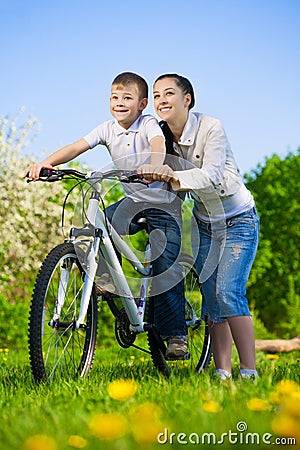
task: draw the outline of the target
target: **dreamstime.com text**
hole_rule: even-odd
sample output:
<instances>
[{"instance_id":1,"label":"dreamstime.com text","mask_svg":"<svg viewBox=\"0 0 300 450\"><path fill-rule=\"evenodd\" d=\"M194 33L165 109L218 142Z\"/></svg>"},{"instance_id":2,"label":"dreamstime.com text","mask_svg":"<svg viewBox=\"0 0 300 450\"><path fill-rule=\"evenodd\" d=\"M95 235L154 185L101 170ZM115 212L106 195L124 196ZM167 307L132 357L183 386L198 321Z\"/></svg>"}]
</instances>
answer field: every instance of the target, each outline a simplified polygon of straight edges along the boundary
<instances>
[{"instance_id":1,"label":"dreamstime.com text","mask_svg":"<svg viewBox=\"0 0 300 450\"><path fill-rule=\"evenodd\" d=\"M157 442L162 445L167 444L179 444L186 445L190 444L199 445L221 445L227 443L234 445L258 445L263 444L268 445L272 444L279 445L296 445L296 439L293 437L276 437L269 433L262 434L255 432L249 432L247 422L241 421L236 424L236 431L229 430L218 435L211 432L206 432L201 434L194 432L188 434L183 432L169 432L168 428L165 428L163 432L159 433L157 437Z\"/></svg>"}]
</instances>

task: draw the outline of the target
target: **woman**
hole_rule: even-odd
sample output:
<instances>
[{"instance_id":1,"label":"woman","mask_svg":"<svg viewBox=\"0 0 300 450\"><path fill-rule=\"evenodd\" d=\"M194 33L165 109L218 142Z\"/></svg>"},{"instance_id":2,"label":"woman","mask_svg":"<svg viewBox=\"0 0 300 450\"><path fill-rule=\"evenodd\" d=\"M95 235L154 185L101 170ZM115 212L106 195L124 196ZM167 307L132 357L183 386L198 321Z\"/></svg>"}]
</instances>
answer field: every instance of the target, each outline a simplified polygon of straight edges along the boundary
<instances>
[{"instance_id":1,"label":"woman","mask_svg":"<svg viewBox=\"0 0 300 450\"><path fill-rule=\"evenodd\" d=\"M169 150L179 161L182 170L174 170L168 165L156 167L145 165L140 169L141 175L150 180L170 182L175 190L190 191L194 199L194 207L193 211L198 233L191 233L196 266L202 285L203 307L202 314L208 316L212 347L217 375L222 379L231 378L231 364L232 340L235 344L240 358L240 373L243 378L252 378L257 377L255 357L255 346L253 324L245 295L247 282L257 249L259 229L259 220L252 195L245 186L234 159L226 134L220 121L204 114L190 111L195 102L193 87L187 78L175 74L165 74L156 79L154 86L154 105L158 115L163 120L162 125Z\"/></svg>"}]
</instances>

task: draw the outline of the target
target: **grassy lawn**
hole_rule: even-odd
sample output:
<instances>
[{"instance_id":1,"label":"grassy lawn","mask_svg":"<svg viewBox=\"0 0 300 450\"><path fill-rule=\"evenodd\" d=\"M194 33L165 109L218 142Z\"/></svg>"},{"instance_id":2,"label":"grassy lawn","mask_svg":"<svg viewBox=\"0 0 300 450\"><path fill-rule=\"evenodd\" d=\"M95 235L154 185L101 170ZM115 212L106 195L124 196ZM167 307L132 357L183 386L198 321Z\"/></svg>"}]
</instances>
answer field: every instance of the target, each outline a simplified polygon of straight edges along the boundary
<instances>
[{"instance_id":1,"label":"grassy lawn","mask_svg":"<svg viewBox=\"0 0 300 450\"><path fill-rule=\"evenodd\" d=\"M170 378L166 379L159 374L150 361L148 355L134 349L104 348L98 345L94 366L88 378L74 380L63 380L49 384L35 384L31 376L26 349L20 352L2 348L0 353L1 369L1 419L0 438L1 450L62 450L76 448L84 448L88 450L122 450L164 448L194 448L201 445L225 448L236 447L269 448L278 437L285 446L298 448L289 438L296 438L300 449L300 382L299 369L300 353L295 352L277 357L258 352L257 356L260 378L255 382L239 379L237 363L234 363L234 381L222 382L214 378L213 363L205 374L196 374L183 362L175 364Z\"/></svg>"}]
</instances>

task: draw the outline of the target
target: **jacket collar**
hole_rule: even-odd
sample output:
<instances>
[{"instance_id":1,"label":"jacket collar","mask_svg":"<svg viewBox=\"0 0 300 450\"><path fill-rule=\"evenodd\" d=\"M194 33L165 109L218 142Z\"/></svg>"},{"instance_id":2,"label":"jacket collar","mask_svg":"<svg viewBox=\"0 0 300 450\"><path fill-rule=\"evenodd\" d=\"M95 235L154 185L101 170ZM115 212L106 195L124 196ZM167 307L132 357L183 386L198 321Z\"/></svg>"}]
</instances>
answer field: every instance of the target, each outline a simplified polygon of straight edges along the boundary
<instances>
[{"instance_id":1,"label":"jacket collar","mask_svg":"<svg viewBox=\"0 0 300 450\"><path fill-rule=\"evenodd\" d=\"M189 112L188 119L184 127L183 132L178 142L178 144L188 146L193 145L197 134L198 129L199 121L195 113Z\"/></svg>"}]
</instances>

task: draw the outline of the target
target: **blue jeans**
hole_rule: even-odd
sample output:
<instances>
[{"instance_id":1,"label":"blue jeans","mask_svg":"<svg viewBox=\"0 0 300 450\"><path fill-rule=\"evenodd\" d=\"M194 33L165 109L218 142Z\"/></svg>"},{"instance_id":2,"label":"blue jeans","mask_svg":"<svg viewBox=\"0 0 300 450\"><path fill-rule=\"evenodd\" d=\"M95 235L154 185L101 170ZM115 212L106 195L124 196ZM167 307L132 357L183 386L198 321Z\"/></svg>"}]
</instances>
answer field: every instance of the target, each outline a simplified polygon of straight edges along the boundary
<instances>
[{"instance_id":1,"label":"blue jeans","mask_svg":"<svg viewBox=\"0 0 300 450\"><path fill-rule=\"evenodd\" d=\"M134 234L141 230L141 224L137 222L142 217L146 219L151 248L153 275L151 287L151 301L153 305L152 320L162 337L177 336L182 336L187 334L187 329L185 319L185 309L184 286L182 271L177 261L180 252L181 240L181 202L179 198L175 200L170 204L153 204L141 202L134 202L129 198L123 198L118 202L110 206L106 210L106 214L108 219L119 234L123 235Z\"/></svg>"},{"instance_id":2,"label":"blue jeans","mask_svg":"<svg viewBox=\"0 0 300 450\"><path fill-rule=\"evenodd\" d=\"M259 219L255 207L250 210L222 222L212 223L207 223L196 218L200 242L198 248L193 247L196 267L202 287L202 316L207 315L214 323L223 322L228 317L246 315L251 315L246 297L246 285L256 253L259 233Z\"/></svg>"}]
</instances>

